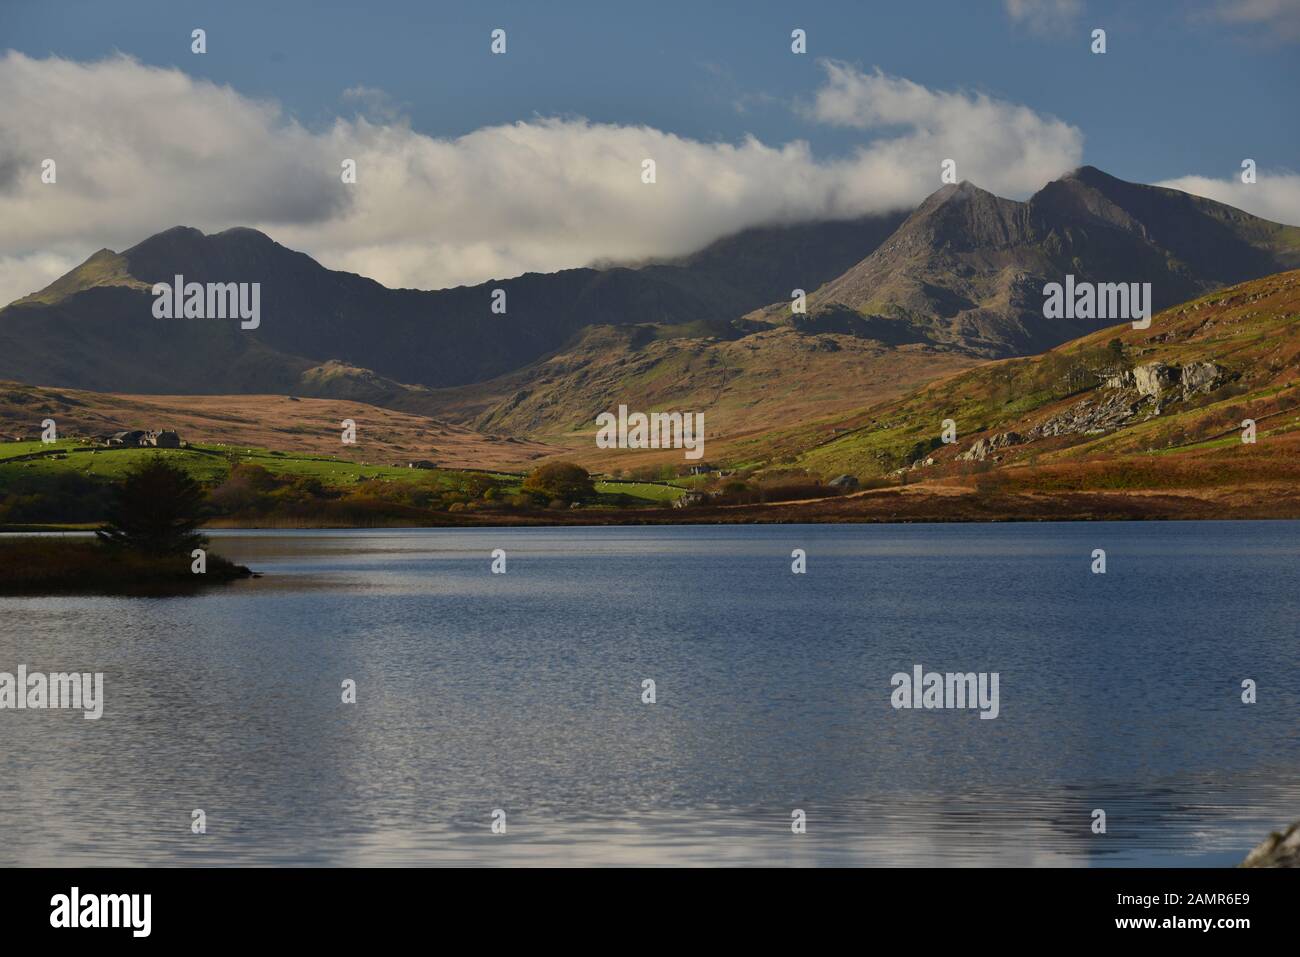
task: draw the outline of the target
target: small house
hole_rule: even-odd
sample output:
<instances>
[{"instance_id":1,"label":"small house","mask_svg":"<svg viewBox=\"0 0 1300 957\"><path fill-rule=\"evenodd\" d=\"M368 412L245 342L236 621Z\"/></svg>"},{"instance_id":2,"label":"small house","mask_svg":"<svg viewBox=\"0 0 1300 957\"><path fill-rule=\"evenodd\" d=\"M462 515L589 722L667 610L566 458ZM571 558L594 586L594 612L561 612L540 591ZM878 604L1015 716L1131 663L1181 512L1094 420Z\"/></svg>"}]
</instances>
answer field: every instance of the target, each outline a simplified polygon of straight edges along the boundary
<instances>
[{"instance_id":1,"label":"small house","mask_svg":"<svg viewBox=\"0 0 1300 957\"><path fill-rule=\"evenodd\" d=\"M137 447L142 444L142 439L146 433L142 430L129 430L113 433L106 439L105 444L111 446L122 446Z\"/></svg>"},{"instance_id":2,"label":"small house","mask_svg":"<svg viewBox=\"0 0 1300 957\"><path fill-rule=\"evenodd\" d=\"M176 449L181 447L181 441L177 432L173 430L157 430L146 433L140 444L161 448Z\"/></svg>"}]
</instances>

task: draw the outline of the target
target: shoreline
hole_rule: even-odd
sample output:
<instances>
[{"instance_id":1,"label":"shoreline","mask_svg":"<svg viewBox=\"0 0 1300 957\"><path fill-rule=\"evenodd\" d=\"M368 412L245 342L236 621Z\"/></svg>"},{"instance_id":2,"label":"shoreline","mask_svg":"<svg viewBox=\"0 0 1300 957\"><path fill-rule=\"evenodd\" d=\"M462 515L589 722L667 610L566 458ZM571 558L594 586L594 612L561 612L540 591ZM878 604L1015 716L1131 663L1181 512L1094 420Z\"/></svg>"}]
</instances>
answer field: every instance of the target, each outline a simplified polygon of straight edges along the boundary
<instances>
[{"instance_id":1,"label":"shoreline","mask_svg":"<svg viewBox=\"0 0 1300 957\"><path fill-rule=\"evenodd\" d=\"M443 519L412 524L407 515L389 522L350 523L228 518L199 526L206 531L243 530L259 531L478 528L690 526L757 525L802 525L1019 524L1111 522L1300 521L1300 510L1261 505L1228 508L1212 506L1165 510L1092 501L1071 509L1035 508L1023 514L978 508L958 515L923 507L856 512L842 508L821 510L794 508L782 504L709 507L685 509L606 511L584 515L498 512L445 519L441 512L432 514ZM30 524L0 525L0 536L83 536L92 534L98 525Z\"/></svg>"}]
</instances>

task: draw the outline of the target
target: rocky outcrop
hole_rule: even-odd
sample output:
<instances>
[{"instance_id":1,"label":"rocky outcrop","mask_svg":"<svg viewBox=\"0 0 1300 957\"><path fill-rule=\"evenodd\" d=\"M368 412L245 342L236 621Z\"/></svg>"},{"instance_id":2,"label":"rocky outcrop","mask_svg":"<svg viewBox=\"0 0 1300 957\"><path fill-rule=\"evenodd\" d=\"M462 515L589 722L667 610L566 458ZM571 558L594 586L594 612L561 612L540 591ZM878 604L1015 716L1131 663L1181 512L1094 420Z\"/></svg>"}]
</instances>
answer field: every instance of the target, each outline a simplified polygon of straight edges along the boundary
<instances>
[{"instance_id":1,"label":"rocky outcrop","mask_svg":"<svg viewBox=\"0 0 1300 957\"><path fill-rule=\"evenodd\" d=\"M1159 415L1170 402L1214 391L1229 379L1228 371L1212 361L1201 361L1179 367L1160 362L1152 362L1106 376L1102 381L1103 386L1051 418L1028 430L1023 437L1010 433L977 441L968 451L956 457L960 460L985 461L999 447L1058 436L1101 434L1124 426L1141 416L1147 418ZM1007 441L1007 436L1015 436L1015 442Z\"/></svg>"},{"instance_id":2,"label":"rocky outcrop","mask_svg":"<svg viewBox=\"0 0 1300 957\"><path fill-rule=\"evenodd\" d=\"M1250 868L1285 868L1300 867L1300 821L1292 824L1282 833L1275 832L1248 854L1240 866Z\"/></svg>"},{"instance_id":3,"label":"rocky outcrop","mask_svg":"<svg viewBox=\"0 0 1300 957\"><path fill-rule=\"evenodd\" d=\"M1160 400L1177 387L1181 388L1183 398L1212 391L1225 381L1227 372L1213 361L1192 362L1181 367L1156 362L1138 366L1133 369L1109 376L1102 381L1106 389L1119 390L1135 389L1139 395Z\"/></svg>"},{"instance_id":4,"label":"rocky outcrop","mask_svg":"<svg viewBox=\"0 0 1300 957\"><path fill-rule=\"evenodd\" d=\"M1161 362L1156 362L1136 367L1132 370L1134 385L1140 395L1149 396L1158 399L1163 393L1171 388L1177 380L1177 371Z\"/></svg>"},{"instance_id":5,"label":"rocky outcrop","mask_svg":"<svg viewBox=\"0 0 1300 957\"><path fill-rule=\"evenodd\" d=\"M1135 396L1129 390L1098 393L1071 406L1059 414L1034 427L1025 436L1031 441L1042 438L1080 434L1097 434L1117 428L1131 420L1149 400L1145 397Z\"/></svg>"},{"instance_id":6,"label":"rocky outcrop","mask_svg":"<svg viewBox=\"0 0 1300 957\"><path fill-rule=\"evenodd\" d=\"M986 461L991 455L994 461L1000 461L1001 456L993 454L999 450L1012 446L1023 444L1025 438L1012 430L1005 433L1000 433L978 439L967 451L955 457L960 461Z\"/></svg>"},{"instance_id":7,"label":"rocky outcrop","mask_svg":"<svg viewBox=\"0 0 1300 957\"><path fill-rule=\"evenodd\" d=\"M1199 393L1207 393L1212 391L1220 385L1226 378L1224 369L1211 361L1188 363L1181 370L1180 380L1184 397Z\"/></svg>"}]
</instances>

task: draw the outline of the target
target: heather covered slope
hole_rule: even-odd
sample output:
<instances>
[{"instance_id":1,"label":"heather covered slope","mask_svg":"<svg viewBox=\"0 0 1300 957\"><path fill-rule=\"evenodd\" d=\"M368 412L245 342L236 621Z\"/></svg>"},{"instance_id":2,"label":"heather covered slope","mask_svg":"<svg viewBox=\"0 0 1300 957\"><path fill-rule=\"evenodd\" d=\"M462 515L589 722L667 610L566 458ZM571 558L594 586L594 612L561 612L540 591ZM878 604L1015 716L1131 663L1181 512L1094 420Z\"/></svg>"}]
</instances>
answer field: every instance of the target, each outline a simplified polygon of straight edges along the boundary
<instances>
[{"instance_id":1,"label":"heather covered slope","mask_svg":"<svg viewBox=\"0 0 1300 957\"><path fill-rule=\"evenodd\" d=\"M1233 488L1245 495L1276 483L1279 495L1300 496L1300 271L1293 270L1217 291L1159 313L1148 330L1119 325L1062 345L1040 356L991 362L933 383L898 400L881 403L863 412L853 430L814 443L797 457L800 465L824 474L850 472L864 477L889 475L904 467L910 481L941 480L997 471L1001 481L1046 492L1087 488L1152 489L1180 487ZM959 440L944 445L941 435L945 418L955 422ZM1256 422L1257 442L1242 443L1242 421Z\"/></svg>"},{"instance_id":2,"label":"heather covered slope","mask_svg":"<svg viewBox=\"0 0 1300 957\"><path fill-rule=\"evenodd\" d=\"M374 406L356 400L301 398L275 395L178 396L172 395L131 395L36 387L0 381L0 458L14 454L11 438L38 439L43 419L54 418L60 438L84 437L135 429L173 429L186 441L239 448L254 447L306 455L337 456L378 465L426 460L461 468L521 470L559 450L544 444L476 431L435 419ZM341 442L341 422L349 418L357 424L357 444L345 447Z\"/></svg>"}]
</instances>

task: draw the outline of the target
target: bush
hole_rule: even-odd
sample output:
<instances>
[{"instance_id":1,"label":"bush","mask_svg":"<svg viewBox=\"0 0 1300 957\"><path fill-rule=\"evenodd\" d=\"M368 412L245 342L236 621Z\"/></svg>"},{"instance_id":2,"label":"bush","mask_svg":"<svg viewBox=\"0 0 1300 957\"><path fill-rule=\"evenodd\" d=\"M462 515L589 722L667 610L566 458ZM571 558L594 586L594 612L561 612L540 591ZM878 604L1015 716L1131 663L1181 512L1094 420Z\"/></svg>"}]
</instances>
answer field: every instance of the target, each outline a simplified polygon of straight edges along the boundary
<instances>
[{"instance_id":1,"label":"bush","mask_svg":"<svg viewBox=\"0 0 1300 957\"><path fill-rule=\"evenodd\" d=\"M575 463L561 461L542 465L531 471L522 484L522 490L531 495L540 503L559 501L562 506L577 502L592 501L596 496L595 487L587 471Z\"/></svg>"}]
</instances>

